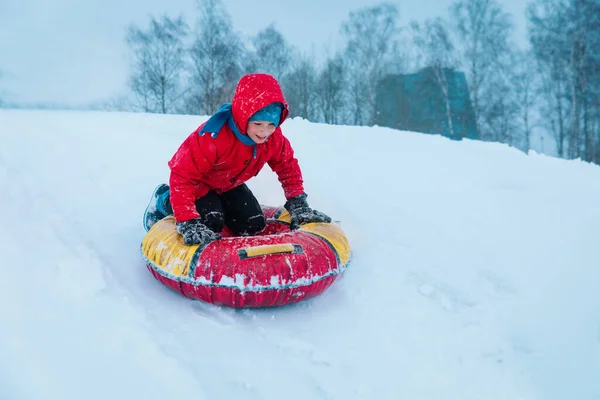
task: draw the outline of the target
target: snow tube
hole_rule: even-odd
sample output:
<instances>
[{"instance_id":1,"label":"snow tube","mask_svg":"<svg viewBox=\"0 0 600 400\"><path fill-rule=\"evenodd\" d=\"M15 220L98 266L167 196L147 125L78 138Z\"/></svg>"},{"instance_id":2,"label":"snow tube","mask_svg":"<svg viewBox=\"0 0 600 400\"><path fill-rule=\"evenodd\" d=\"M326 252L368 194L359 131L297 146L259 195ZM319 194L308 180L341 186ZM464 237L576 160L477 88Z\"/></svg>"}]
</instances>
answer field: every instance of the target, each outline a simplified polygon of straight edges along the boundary
<instances>
[{"instance_id":1,"label":"snow tube","mask_svg":"<svg viewBox=\"0 0 600 400\"><path fill-rule=\"evenodd\" d=\"M351 253L347 237L336 223L309 223L292 232L289 227L290 217L284 208L261 206L267 220L267 227L255 236L233 236L226 228L222 233L223 239L204 245L187 246L176 230L175 220L171 215L156 223L146 234L142 242L142 253L148 269L158 281L187 297L218 305L233 307L272 307L295 303L322 293L342 274L350 262Z\"/></svg>"}]
</instances>

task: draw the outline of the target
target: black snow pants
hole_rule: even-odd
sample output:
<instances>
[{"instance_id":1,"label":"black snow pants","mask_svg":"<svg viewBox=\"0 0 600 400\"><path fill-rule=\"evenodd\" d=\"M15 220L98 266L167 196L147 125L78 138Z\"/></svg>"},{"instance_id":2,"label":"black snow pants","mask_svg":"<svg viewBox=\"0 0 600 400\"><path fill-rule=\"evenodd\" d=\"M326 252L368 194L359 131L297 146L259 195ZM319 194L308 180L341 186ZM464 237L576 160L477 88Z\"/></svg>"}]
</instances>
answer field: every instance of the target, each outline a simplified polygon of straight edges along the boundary
<instances>
[{"instance_id":1,"label":"black snow pants","mask_svg":"<svg viewBox=\"0 0 600 400\"><path fill-rule=\"evenodd\" d=\"M211 191L203 197L196 200L195 205L197 210L200 215L201 222L214 232L220 232L226 226L236 235L252 235L264 229L266 225L266 220L258 201L246 184L243 184L231 190L220 194Z\"/></svg>"}]
</instances>

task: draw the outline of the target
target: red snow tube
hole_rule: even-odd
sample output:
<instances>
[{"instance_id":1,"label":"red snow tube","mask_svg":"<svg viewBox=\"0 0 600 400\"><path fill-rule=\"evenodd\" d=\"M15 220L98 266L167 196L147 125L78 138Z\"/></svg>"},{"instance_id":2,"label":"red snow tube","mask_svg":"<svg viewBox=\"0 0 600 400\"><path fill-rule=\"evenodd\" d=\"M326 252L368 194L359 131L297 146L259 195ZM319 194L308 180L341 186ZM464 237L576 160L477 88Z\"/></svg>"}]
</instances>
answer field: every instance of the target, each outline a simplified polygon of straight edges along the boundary
<instances>
[{"instance_id":1,"label":"red snow tube","mask_svg":"<svg viewBox=\"0 0 600 400\"><path fill-rule=\"evenodd\" d=\"M302 225L298 230L289 231L289 214L282 208L262 206L268 224L265 230L254 236L245 237L235 236L225 229L223 239L204 245L186 246L181 236L177 233L174 218L169 216L155 224L145 236L142 243L142 253L149 270L158 281L187 297L214 304L235 307L271 307L294 303L318 295L328 288L348 266L351 254L348 240L338 225L334 223L313 223Z\"/></svg>"}]
</instances>

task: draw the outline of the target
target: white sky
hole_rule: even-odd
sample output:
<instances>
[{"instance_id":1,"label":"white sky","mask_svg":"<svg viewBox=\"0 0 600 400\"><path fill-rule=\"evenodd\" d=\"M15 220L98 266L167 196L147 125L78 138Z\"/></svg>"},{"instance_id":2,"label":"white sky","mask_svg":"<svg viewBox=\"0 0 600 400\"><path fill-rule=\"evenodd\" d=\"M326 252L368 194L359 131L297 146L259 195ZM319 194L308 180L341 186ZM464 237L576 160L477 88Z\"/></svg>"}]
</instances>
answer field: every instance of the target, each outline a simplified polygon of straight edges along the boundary
<instances>
[{"instance_id":1,"label":"white sky","mask_svg":"<svg viewBox=\"0 0 600 400\"><path fill-rule=\"evenodd\" d=\"M182 14L188 23L192 24L198 14L194 0L87 0L0 0L0 69L4 75L0 80L0 93L10 100L24 102L55 102L74 104L106 100L125 91L128 68L127 48L124 42L126 26L132 22L145 28L150 16L165 13L171 16ZM350 12L366 5L374 5L382 2L377 0L303 0L299 1L279 0L224 0L236 30L247 36L254 35L273 21L290 43L302 50L321 54L325 46L338 49L340 25ZM405 2L395 1L399 8L401 25L407 25L411 19L422 20L427 17L446 16L451 0L410 0ZM501 0L507 11L513 13L518 42L525 43L525 3L519 0Z\"/></svg>"}]
</instances>

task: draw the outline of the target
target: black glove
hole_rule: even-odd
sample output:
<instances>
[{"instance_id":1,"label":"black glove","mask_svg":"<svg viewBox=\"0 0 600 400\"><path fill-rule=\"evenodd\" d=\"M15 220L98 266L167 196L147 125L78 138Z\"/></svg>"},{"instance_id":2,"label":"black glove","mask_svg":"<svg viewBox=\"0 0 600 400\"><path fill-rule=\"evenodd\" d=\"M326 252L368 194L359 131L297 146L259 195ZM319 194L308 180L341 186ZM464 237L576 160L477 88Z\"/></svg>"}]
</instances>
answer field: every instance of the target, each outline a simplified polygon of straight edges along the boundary
<instances>
[{"instance_id":1,"label":"black glove","mask_svg":"<svg viewBox=\"0 0 600 400\"><path fill-rule=\"evenodd\" d=\"M221 239L221 235L212 231L198 219L190 220L176 223L177 231L182 236L186 245L205 244L215 240Z\"/></svg>"},{"instance_id":2,"label":"black glove","mask_svg":"<svg viewBox=\"0 0 600 400\"><path fill-rule=\"evenodd\" d=\"M311 209L306 200L307 194L301 194L287 201L284 206L289 213L291 218L291 229L294 230L298 228L302 224L314 222L331 222L331 218L322 212Z\"/></svg>"}]
</instances>

